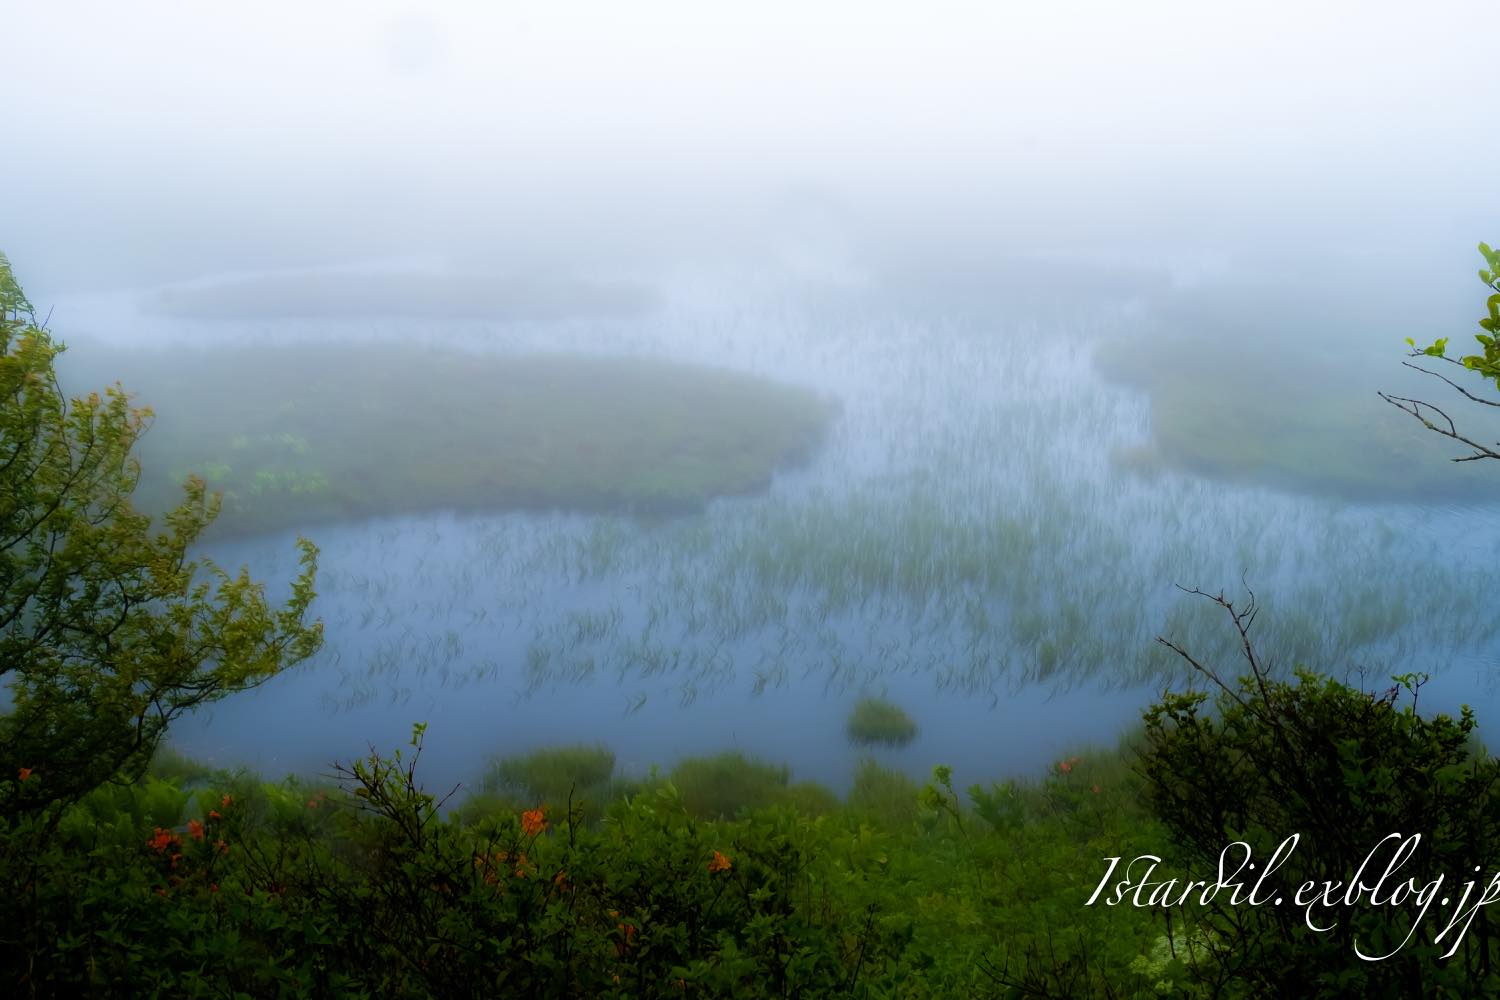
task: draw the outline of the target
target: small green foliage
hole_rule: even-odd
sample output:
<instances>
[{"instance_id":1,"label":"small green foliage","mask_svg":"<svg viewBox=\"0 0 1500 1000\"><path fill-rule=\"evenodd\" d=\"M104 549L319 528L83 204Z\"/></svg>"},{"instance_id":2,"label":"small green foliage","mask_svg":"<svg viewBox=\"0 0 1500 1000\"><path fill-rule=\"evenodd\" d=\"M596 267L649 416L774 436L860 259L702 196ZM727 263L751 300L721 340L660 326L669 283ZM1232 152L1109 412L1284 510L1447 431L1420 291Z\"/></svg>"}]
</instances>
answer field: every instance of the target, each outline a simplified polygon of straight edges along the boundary
<instances>
[{"instance_id":1,"label":"small green foliage","mask_svg":"<svg viewBox=\"0 0 1500 1000\"><path fill-rule=\"evenodd\" d=\"M1478 278L1494 292L1486 300L1487 315L1477 322L1485 332L1474 336L1482 349L1481 353L1464 356L1458 359L1463 366L1500 386L1500 349L1496 335L1500 333L1500 252L1481 242L1478 249L1488 266L1478 272ZM1419 349L1411 338L1407 338L1406 343L1423 355L1442 358L1447 356L1448 338L1439 338L1427 347Z\"/></svg>"},{"instance_id":2,"label":"small green foliage","mask_svg":"<svg viewBox=\"0 0 1500 1000\"><path fill-rule=\"evenodd\" d=\"M918 727L908 714L898 705L882 698L864 697L857 702L847 721L846 730L850 742L862 746L876 745L905 746L912 742L918 734Z\"/></svg>"},{"instance_id":3,"label":"small green foliage","mask_svg":"<svg viewBox=\"0 0 1500 1000\"><path fill-rule=\"evenodd\" d=\"M1479 249L1489 267L1479 270L1479 278L1493 293L1487 299L1487 316L1479 320L1479 325L1485 332L1474 335L1483 352L1454 359L1447 356L1448 338L1439 338L1427 347L1418 348L1413 338L1405 338L1413 357L1442 359L1477 374L1494 389L1500 389L1500 344L1496 335L1500 330L1500 253L1481 242ZM1500 449L1490 443L1467 436L1446 410L1426 400L1394 395L1382 392L1381 398L1411 416L1426 430L1466 445L1472 452L1452 459L1458 462L1500 458ZM1440 380L1467 400L1496 406L1500 404L1477 395L1438 371L1408 363L1409 367Z\"/></svg>"}]
</instances>

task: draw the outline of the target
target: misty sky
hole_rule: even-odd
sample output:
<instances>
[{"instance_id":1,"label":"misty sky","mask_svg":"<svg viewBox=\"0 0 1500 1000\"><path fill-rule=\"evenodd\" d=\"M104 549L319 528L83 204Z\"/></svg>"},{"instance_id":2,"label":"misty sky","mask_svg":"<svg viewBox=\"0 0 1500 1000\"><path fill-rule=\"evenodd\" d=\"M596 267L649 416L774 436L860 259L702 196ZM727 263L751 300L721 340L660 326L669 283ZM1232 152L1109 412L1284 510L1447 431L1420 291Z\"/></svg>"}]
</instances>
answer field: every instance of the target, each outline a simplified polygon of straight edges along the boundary
<instances>
[{"instance_id":1,"label":"misty sky","mask_svg":"<svg viewBox=\"0 0 1500 1000\"><path fill-rule=\"evenodd\" d=\"M859 258L881 247L1053 249L1164 244L1214 251L1239 246L1395 244L1443 254L1469 268L1475 241L1500 237L1500 136L1494 106L1496 12L1477 3L754 3L145 3L0 1L7 81L3 115L8 152L0 161L0 243L31 290L43 292L167 283L232 269L338 264L411 255L479 266L612 270L650 261L757 252L800 240Z\"/></svg>"}]
</instances>

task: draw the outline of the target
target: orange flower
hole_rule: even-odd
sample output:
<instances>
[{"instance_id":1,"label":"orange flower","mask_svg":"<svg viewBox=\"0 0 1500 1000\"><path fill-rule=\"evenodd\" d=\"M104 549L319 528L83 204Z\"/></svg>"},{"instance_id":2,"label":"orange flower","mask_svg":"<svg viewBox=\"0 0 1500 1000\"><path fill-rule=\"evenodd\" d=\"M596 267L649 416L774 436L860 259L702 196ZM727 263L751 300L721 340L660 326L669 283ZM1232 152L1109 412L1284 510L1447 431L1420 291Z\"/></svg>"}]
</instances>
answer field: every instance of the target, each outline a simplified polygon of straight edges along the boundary
<instances>
[{"instance_id":1,"label":"orange flower","mask_svg":"<svg viewBox=\"0 0 1500 1000\"><path fill-rule=\"evenodd\" d=\"M546 827L545 814L542 808L522 812L521 820L522 830L526 836L535 837L542 833Z\"/></svg>"},{"instance_id":2,"label":"orange flower","mask_svg":"<svg viewBox=\"0 0 1500 1000\"><path fill-rule=\"evenodd\" d=\"M1075 765L1079 763L1081 758L1075 756L1063 761L1058 764L1059 771L1064 774L1070 773Z\"/></svg>"},{"instance_id":3,"label":"orange flower","mask_svg":"<svg viewBox=\"0 0 1500 1000\"><path fill-rule=\"evenodd\" d=\"M21 767L19 770L19 781L23 782L28 781L33 771L33 768L27 767Z\"/></svg>"},{"instance_id":4,"label":"orange flower","mask_svg":"<svg viewBox=\"0 0 1500 1000\"><path fill-rule=\"evenodd\" d=\"M221 803L221 807L226 808L231 804L231 797L229 794L225 794L222 798Z\"/></svg>"},{"instance_id":5,"label":"orange flower","mask_svg":"<svg viewBox=\"0 0 1500 1000\"><path fill-rule=\"evenodd\" d=\"M212 883L209 888L211 893L216 893L219 891L219 887L216 883Z\"/></svg>"},{"instance_id":6,"label":"orange flower","mask_svg":"<svg viewBox=\"0 0 1500 1000\"><path fill-rule=\"evenodd\" d=\"M228 845L222 838L215 842L214 846L218 853L223 854L227 853Z\"/></svg>"},{"instance_id":7,"label":"orange flower","mask_svg":"<svg viewBox=\"0 0 1500 1000\"><path fill-rule=\"evenodd\" d=\"M156 826L153 836L146 844L159 853L165 852L168 847L180 844L180 839L170 831Z\"/></svg>"},{"instance_id":8,"label":"orange flower","mask_svg":"<svg viewBox=\"0 0 1500 1000\"><path fill-rule=\"evenodd\" d=\"M731 860L725 855L715 849L712 859L708 865L708 872L713 873L730 870L732 866Z\"/></svg>"},{"instance_id":9,"label":"orange flower","mask_svg":"<svg viewBox=\"0 0 1500 1000\"><path fill-rule=\"evenodd\" d=\"M196 840L204 840L205 831L203 823L198 820L193 819L188 821L189 834Z\"/></svg>"},{"instance_id":10,"label":"orange flower","mask_svg":"<svg viewBox=\"0 0 1500 1000\"><path fill-rule=\"evenodd\" d=\"M215 821L223 819L221 815L217 810L211 810L208 815L209 819Z\"/></svg>"}]
</instances>

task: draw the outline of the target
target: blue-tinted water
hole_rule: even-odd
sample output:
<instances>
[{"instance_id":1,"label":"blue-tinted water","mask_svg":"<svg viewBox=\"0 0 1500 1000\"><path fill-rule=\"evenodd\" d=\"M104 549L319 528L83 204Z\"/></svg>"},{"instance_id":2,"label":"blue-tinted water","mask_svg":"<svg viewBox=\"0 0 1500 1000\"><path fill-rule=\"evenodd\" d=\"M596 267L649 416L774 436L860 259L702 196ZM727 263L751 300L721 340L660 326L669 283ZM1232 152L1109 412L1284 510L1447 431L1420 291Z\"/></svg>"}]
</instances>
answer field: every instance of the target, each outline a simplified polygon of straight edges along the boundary
<instances>
[{"instance_id":1,"label":"blue-tinted water","mask_svg":"<svg viewBox=\"0 0 1500 1000\"><path fill-rule=\"evenodd\" d=\"M1118 468L1114 454L1149 439L1149 408L1142 394L1102 383L1088 367L1090 345L1136 321L1129 302L1096 302L1015 319L871 310L858 296L805 298L775 286L687 285L662 313L629 321L496 327L479 324L332 330L357 350L359 336L415 336L486 351L562 350L637 353L724 364L818 387L839 397L844 410L824 450L809 467L781 474L766 495L714 501L704 513L663 521L561 514L431 515L315 529L322 554L316 613L326 621L326 648L313 662L178 724L173 740L182 751L219 764L248 763L268 774L326 772L328 762L403 745L415 720L429 723L425 776L433 787L476 779L487 756L571 742L608 742L626 772L730 748L792 764L794 776L845 788L861 755L844 737L844 718L861 693L884 694L904 706L922 729L912 746L874 754L917 775L948 762L961 783L1040 770L1086 744L1112 745L1180 665L1152 642L1162 632L1237 672L1227 618L1173 585L1236 593L1247 582L1266 608L1257 628L1268 657L1335 670L1364 665L1374 687L1395 671L1433 671L1423 704L1495 706L1496 641L1483 598L1500 541L1500 507L1354 506L1165 474L1142 480ZM219 562L283 583L295 569L291 535L207 544ZM214 337L322 335L329 330L290 323L268 328L216 327Z\"/></svg>"}]
</instances>

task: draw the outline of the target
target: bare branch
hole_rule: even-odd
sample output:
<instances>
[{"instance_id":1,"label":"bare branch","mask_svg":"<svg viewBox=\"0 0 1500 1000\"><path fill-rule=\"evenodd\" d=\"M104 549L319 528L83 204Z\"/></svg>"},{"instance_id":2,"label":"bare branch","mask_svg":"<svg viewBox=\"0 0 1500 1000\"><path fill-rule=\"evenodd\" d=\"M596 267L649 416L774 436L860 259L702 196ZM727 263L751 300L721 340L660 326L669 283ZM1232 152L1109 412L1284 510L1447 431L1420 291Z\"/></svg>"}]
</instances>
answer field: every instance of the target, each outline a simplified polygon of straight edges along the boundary
<instances>
[{"instance_id":1,"label":"bare branch","mask_svg":"<svg viewBox=\"0 0 1500 1000\"><path fill-rule=\"evenodd\" d=\"M1483 398L1475 395L1442 374L1421 367L1410 362L1401 362L1404 366L1439 379L1447 384L1472 401L1485 405L1500 408L1500 401ZM1451 359L1443 358L1455 364L1459 363Z\"/></svg>"},{"instance_id":2,"label":"bare branch","mask_svg":"<svg viewBox=\"0 0 1500 1000\"><path fill-rule=\"evenodd\" d=\"M1467 367L1458 359L1442 355L1432 355L1420 350L1413 350L1408 353L1408 357L1421 358L1431 358L1445 362L1460 367Z\"/></svg>"},{"instance_id":3,"label":"bare branch","mask_svg":"<svg viewBox=\"0 0 1500 1000\"><path fill-rule=\"evenodd\" d=\"M1474 454L1451 459L1456 462L1472 461L1482 459L1500 459L1500 451L1481 444L1458 432L1452 418L1438 406L1425 401L1391 395L1384 392L1377 392L1380 398L1412 416L1433 432L1460 442L1474 449ZM1443 421L1446 427L1437 425L1424 414L1424 410L1430 411Z\"/></svg>"}]
</instances>

